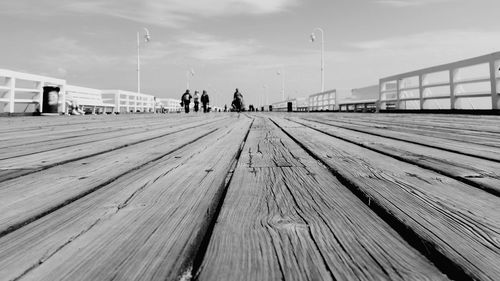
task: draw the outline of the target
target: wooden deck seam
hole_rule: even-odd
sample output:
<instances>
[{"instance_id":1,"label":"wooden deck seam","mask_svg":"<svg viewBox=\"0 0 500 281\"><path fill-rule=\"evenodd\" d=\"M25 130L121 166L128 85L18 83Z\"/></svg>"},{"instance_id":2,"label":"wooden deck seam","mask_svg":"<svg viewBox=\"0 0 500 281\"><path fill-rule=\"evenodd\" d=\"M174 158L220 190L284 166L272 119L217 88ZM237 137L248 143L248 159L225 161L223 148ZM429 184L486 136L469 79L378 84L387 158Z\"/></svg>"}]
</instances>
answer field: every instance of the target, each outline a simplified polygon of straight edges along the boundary
<instances>
[{"instance_id":1,"label":"wooden deck seam","mask_svg":"<svg viewBox=\"0 0 500 281\"><path fill-rule=\"evenodd\" d=\"M321 258L323 262L325 268L329 274L332 280L336 280L335 276L326 259L325 256L313 234L309 223L307 219L303 215L304 211L292 192L288 183L285 180L283 183L288 192L295 204L298 210L297 214L302 220L307 227L309 237L313 243ZM338 239L334 232L330 229L335 238L340 246L343 247L342 243ZM322 215L318 213L319 217L325 222L325 225L329 226L322 216ZM296 158L291 151L290 150L291 155L292 155ZM281 139L280 138L280 142L283 143ZM278 168L283 169L282 166ZM379 267L382 269L383 271L383 267ZM346 252L348 251L343 250Z\"/></svg>"},{"instance_id":2,"label":"wooden deck seam","mask_svg":"<svg viewBox=\"0 0 500 281\"><path fill-rule=\"evenodd\" d=\"M127 174L131 172L139 169L149 164L157 161L173 153L178 150L195 142L213 133L219 129L214 129L210 131L197 138L179 146L172 150L159 156L154 158L147 162L126 171L96 186L91 189L84 191L84 192L66 200L60 204L54 206L48 210L30 218L26 219L26 220L13 225L2 231L0 231L0 238L14 231L47 215L54 212L59 209L75 201L88 195L113 182Z\"/></svg>"},{"instance_id":3,"label":"wooden deck seam","mask_svg":"<svg viewBox=\"0 0 500 281\"><path fill-rule=\"evenodd\" d=\"M374 133L347 127L340 126L336 126L344 129L345 129L367 134L391 139L410 143L424 146L437 149L443 150L449 152L460 154L481 159L495 162L500 163L500 160L470 153L468 153L452 149L437 146L423 143L420 143L415 141L388 136L381 134ZM312 119L308 119L304 118L304 120L305 120L322 124L335 127L335 125L330 124L326 122L316 120Z\"/></svg>"},{"instance_id":4,"label":"wooden deck seam","mask_svg":"<svg viewBox=\"0 0 500 281\"><path fill-rule=\"evenodd\" d=\"M466 177L456 176L444 170L439 170L424 164L419 163L403 157L388 153L382 150L366 145L362 143L356 142L344 137L334 135L330 133L321 130L300 122L287 118L285 119L303 126L314 130L324 134L350 143L370 150L387 156L393 158L397 160L411 164L427 170L429 170L450 178L454 179L463 183L469 185L487 192L493 195L500 197L500 190L495 189L474 181L470 180ZM351 130L346 128L345 128L341 127L344 129ZM355 129L351 131L356 131ZM364 133L363 131L359 133ZM369 134L368 132L364 134ZM308 120L312 122L314 121ZM330 125L334 127L334 125Z\"/></svg>"},{"instance_id":5,"label":"wooden deck seam","mask_svg":"<svg viewBox=\"0 0 500 281\"><path fill-rule=\"evenodd\" d=\"M458 264L437 250L437 245L419 235L412 229L408 227L401 221L396 218L386 209L374 199L373 199L354 183L332 168L305 145L289 133L270 117L270 119L274 124L312 157L321 163L346 187L363 202L383 220L395 230L405 241L419 252L435 265L441 272L447 275L450 279L455 280L473 281L474 279Z\"/></svg>"},{"instance_id":6,"label":"wooden deck seam","mask_svg":"<svg viewBox=\"0 0 500 281\"><path fill-rule=\"evenodd\" d=\"M242 152L249 135L255 119L247 116L248 118L253 119L240 145L236 156L230 166L230 168L223 183L221 194L210 220L206 231L203 236L201 243L197 251L192 260L192 264L190 268L190 273L185 273L189 275L194 276L193 281L198 280L198 274L200 270L208 248L214 230L225 200L231 182L234 175L234 171L238 164L240 160Z\"/></svg>"},{"instance_id":7,"label":"wooden deck seam","mask_svg":"<svg viewBox=\"0 0 500 281\"><path fill-rule=\"evenodd\" d=\"M95 156L125 148L129 146L135 145L158 139L164 137L174 134L192 129L201 127L207 124L214 123L225 119L211 121L204 124L193 126L159 135L149 138L136 141L129 143L124 144L108 149L94 153L88 154L82 156L69 159L35 168L30 169L25 173L18 174L18 173L13 174L11 177L5 176L1 178L0 183L5 181L10 180L17 178L37 172L43 171L53 167L81 160ZM0 168L0 171L6 169Z\"/></svg>"},{"instance_id":8,"label":"wooden deck seam","mask_svg":"<svg viewBox=\"0 0 500 281\"><path fill-rule=\"evenodd\" d=\"M58 132L57 131L58 135L64 135L62 137L53 138L46 141L50 142L55 141L69 140L82 137L83 133L86 137L90 136L99 135L104 132L109 133L113 133L126 132L134 129L143 128L145 124L136 124L132 126L121 127L117 128L109 127L99 128L97 127L85 128L78 130L72 131ZM34 136L32 141L22 143L18 143L19 139L23 139L26 137L13 138L1 140L2 142L6 141L15 142L14 144L5 146L3 142L1 148L10 148L15 147L35 145L40 144L40 139L39 141L40 136L44 136L48 134L53 134L53 132L40 135ZM154 123L152 129L166 124Z\"/></svg>"},{"instance_id":9,"label":"wooden deck seam","mask_svg":"<svg viewBox=\"0 0 500 281\"><path fill-rule=\"evenodd\" d=\"M204 141L199 144L198 142L186 146L180 150L178 150L166 159L160 159L159 162L170 162L168 159L183 159L181 162L174 165L170 165L170 168L167 170L162 170L156 173L156 177L151 177L147 182L148 185L154 185L156 181L157 181L162 177L186 163L186 162L191 161L202 151L210 146L208 141L206 145ZM123 206L127 201L127 200L141 192L137 189L136 189L131 191L128 197L124 197L118 202L113 203L113 207L109 212L107 211L101 214L97 217L101 219L101 221L109 219L108 215L114 216L116 213L127 206ZM38 261L42 260L47 261L46 257L48 255L52 256L56 254L56 252L63 249L65 247L58 247L50 251L45 252L42 257L38 260L34 261L36 267L31 269L35 269L40 265L41 265ZM123 183L114 183L109 185L115 185L114 189L121 184L128 181L130 179L129 174L138 174L143 171L142 168L136 171L138 172L127 173L127 174L123 180L122 178L118 179ZM86 201L92 200L88 197L92 197L96 193L102 192L110 192L105 190L107 189L105 188L95 192L90 196L83 198L82 197L82 201L88 200ZM182 155L186 152L191 150L194 149L194 155L190 152L188 157L178 157L173 155ZM228 126L226 126L219 128L219 132L223 129L223 133L224 137L228 135L227 130ZM68 237L68 242L71 242L77 238L74 237L81 236L74 232L74 236ZM146 171L153 167L157 166L155 161L155 163L149 163L146 167ZM222 134L220 133L215 135L213 134L209 135L210 139L216 139L214 138L221 139L218 136ZM63 209L57 210L56 213L64 212ZM45 223L42 221L35 224L42 225ZM16 276L12 276L9 278L14 278L23 272L19 272ZM28 270L24 269L28 275L31 270ZM0 277L2 272L2 268L0 266ZM82 203L78 201L74 203L76 204ZM92 223L94 226L97 222L97 221ZM33 228L37 226L35 226L28 226ZM70 206L66 206L65 208L72 207ZM56 229L53 233L57 233ZM41 219L44 220L48 220L45 218ZM91 228L88 228L89 232ZM43 248L47 246L41 246ZM49 216L53 216L52 214ZM12 234L15 235L15 233ZM26 250L23 251L26 252Z\"/></svg>"},{"instance_id":10,"label":"wooden deck seam","mask_svg":"<svg viewBox=\"0 0 500 281\"><path fill-rule=\"evenodd\" d=\"M420 128L425 127L437 131L441 131L438 129L453 130L457 127L453 127L441 125L437 125L433 124L432 126L430 125L419 124L414 122L412 123L402 123L392 122L388 120L376 120L374 121L370 119L364 118L359 118L358 120L366 121L370 121L374 124L384 124L388 126L401 127L407 126L413 128ZM464 131L468 131L478 133L485 133L498 135L500 132L498 131L491 131L479 129L469 128L465 128ZM345 118L340 119L334 119L336 120L328 119L325 120L330 120L350 124L357 124L351 120L354 119ZM383 126L385 125L380 125Z\"/></svg>"}]
</instances>

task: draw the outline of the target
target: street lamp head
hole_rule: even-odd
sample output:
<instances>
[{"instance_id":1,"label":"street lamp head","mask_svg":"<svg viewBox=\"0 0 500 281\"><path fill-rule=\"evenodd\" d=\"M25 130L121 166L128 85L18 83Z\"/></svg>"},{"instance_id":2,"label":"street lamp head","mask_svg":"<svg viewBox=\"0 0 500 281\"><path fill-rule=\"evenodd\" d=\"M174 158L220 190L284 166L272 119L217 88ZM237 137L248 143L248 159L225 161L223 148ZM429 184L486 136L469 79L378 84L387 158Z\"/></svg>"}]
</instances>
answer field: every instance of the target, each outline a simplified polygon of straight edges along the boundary
<instances>
[{"instance_id":1,"label":"street lamp head","mask_svg":"<svg viewBox=\"0 0 500 281\"><path fill-rule=\"evenodd\" d=\"M149 30L146 28L144 28L145 32L145 37L144 35L145 42L150 42L151 40L151 36Z\"/></svg>"}]
</instances>

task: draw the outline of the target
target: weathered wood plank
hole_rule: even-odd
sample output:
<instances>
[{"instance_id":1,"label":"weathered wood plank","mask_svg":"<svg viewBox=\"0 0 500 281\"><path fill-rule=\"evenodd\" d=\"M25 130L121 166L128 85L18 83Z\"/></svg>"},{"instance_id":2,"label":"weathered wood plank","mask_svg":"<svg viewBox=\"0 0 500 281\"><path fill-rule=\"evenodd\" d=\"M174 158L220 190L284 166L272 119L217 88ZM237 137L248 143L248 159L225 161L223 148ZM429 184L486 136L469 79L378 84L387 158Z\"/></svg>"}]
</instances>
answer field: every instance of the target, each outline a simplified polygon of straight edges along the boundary
<instances>
[{"instance_id":1,"label":"weathered wood plank","mask_svg":"<svg viewBox=\"0 0 500 281\"><path fill-rule=\"evenodd\" d=\"M475 279L482 280L496 280L500 273L498 263L500 256L500 198L452 179L364 148L326 135L283 119L274 117L273 119L287 132L346 181L365 194L375 204L386 210L387 214L406 226L450 260Z\"/></svg>"},{"instance_id":2,"label":"weathered wood plank","mask_svg":"<svg viewBox=\"0 0 500 281\"><path fill-rule=\"evenodd\" d=\"M483 145L470 143L467 143L460 141L448 139L444 139L431 136L425 136L417 134L384 130L380 128L371 128L365 125L343 124L339 122L331 121L326 122L320 121L316 121L328 125L334 125L338 127L352 130L356 130L360 132L367 133L377 136L386 137L411 143L415 143L435 148L451 151L453 152L475 157L479 157L493 161L500 162L500 148L487 145Z\"/></svg>"},{"instance_id":3,"label":"weathered wood plank","mask_svg":"<svg viewBox=\"0 0 500 281\"><path fill-rule=\"evenodd\" d=\"M144 128L162 126L169 126L181 123L190 123L204 119L200 118L188 118L184 119L170 118L159 118L154 115L149 118L144 117L142 120L134 120L130 121L124 118L110 120L102 119L102 122L82 123L74 124L71 123L65 126L57 126L45 125L36 130L26 130L0 134L1 147L8 147L9 145L34 144L44 145L46 141L68 138L74 136L79 136L92 135L96 132L105 129L105 133L120 130L125 130L139 128ZM215 118L217 117L214 115L206 119Z\"/></svg>"},{"instance_id":4,"label":"weathered wood plank","mask_svg":"<svg viewBox=\"0 0 500 281\"><path fill-rule=\"evenodd\" d=\"M165 155L218 129L229 124L230 120L223 120L203 127L185 131L106 153L58 166L36 173L4 182L0 188L0 233L8 232L38 217L80 197L132 170Z\"/></svg>"},{"instance_id":5,"label":"weathered wood plank","mask_svg":"<svg viewBox=\"0 0 500 281\"><path fill-rule=\"evenodd\" d=\"M87 123L75 125L71 124L60 128L44 125L41 129L37 130L23 129L22 131L18 131L7 133L0 133L0 147L7 147L11 145L21 145L41 142L78 136L93 135L113 131L125 130L140 127L144 127L145 123L150 126L153 125L165 124L178 122L178 120L169 119L163 120L150 119L133 122L123 119L121 120L115 120L115 122L105 122L108 120L102 120L102 122L94 123Z\"/></svg>"},{"instance_id":6,"label":"weathered wood plank","mask_svg":"<svg viewBox=\"0 0 500 281\"><path fill-rule=\"evenodd\" d=\"M189 124L184 124L174 128L168 127L161 129L151 131L147 131L141 134L137 134L117 139L107 139L91 143L81 144L28 155L0 160L0 171L6 171L2 180L12 178L7 171L12 170L15 177L20 173L19 169L23 169L28 173L35 171L41 170L66 163L78 160L125 147L131 145L162 137L183 131L201 127L212 122L216 122L220 119L214 119L210 121L201 121Z\"/></svg>"},{"instance_id":7,"label":"weathered wood plank","mask_svg":"<svg viewBox=\"0 0 500 281\"><path fill-rule=\"evenodd\" d=\"M167 155L140 168L123 175L115 180L92 193L33 222L5 236L0 238L0 279L13 280L22 276L44 263L62 249L87 232L98 224L104 223L118 212L127 207L139 193L144 193L155 181L164 177L175 169L182 168L191 161L199 157L202 152L208 149L219 139L223 138L240 123L233 121L215 132L191 144L185 146Z\"/></svg>"},{"instance_id":8,"label":"weathered wood plank","mask_svg":"<svg viewBox=\"0 0 500 281\"><path fill-rule=\"evenodd\" d=\"M500 128L498 128L498 124L500 121L500 116L476 115L466 115L432 114L369 114L347 113L349 114L338 113L332 114L329 113L325 114L319 114L328 118L333 118L351 120L361 120L378 122L379 121L386 121L394 124L405 124L419 126L426 126L444 129L455 129L481 133L500 133Z\"/></svg>"},{"instance_id":9,"label":"weathered wood plank","mask_svg":"<svg viewBox=\"0 0 500 281\"><path fill-rule=\"evenodd\" d=\"M373 150L419 166L433 170L445 175L455 178L483 189L500 197L500 163L477 158L410 143L371 135L349 130L334 126L330 126L319 123L313 122L300 118L291 118L290 120L339 138Z\"/></svg>"},{"instance_id":10,"label":"weathered wood plank","mask_svg":"<svg viewBox=\"0 0 500 281\"><path fill-rule=\"evenodd\" d=\"M52 117L47 119L43 118L32 118L30 122L31 126L25 127L19 126L13 121L8 129L0 131L0 140L7 140L13 138L24 138L32 136L38 136L57 135L61 133L81 130L83 128L93 129L106 127L108 128L123 127L141 125L146 126L152 124L173 124L181 122L190 122L196 120L219 117L222 114L198 115L149 115L133 115L105 116L95 116L90 119L83 117ZM62 123L58 122L59 118L64 118L65 122ZM43 122L40 120L48 120Z\"/></svg>"},{"instance_id":11,"label":"weathered wood plank","mask_svg":"<svg viewBox=\"0 0 500 281\"><path fill-rule=\"evenodd\" d=\"M236 156L250 124L249 120L240 118L237 126L230 133L216 141L199 154L163 176L155 179L141 192L137 194L118 212L93 227L60 250L42 264L25 275L23 280L173 280L188 269L207 229L211 218L224 190L225 178Z\"/></svg>"},{"instance_id":12,"label":"weathered wood plank","mask_svg":"<svg viewBox=\"0 0 500 281\"><path fill-rule=\"evenodd\" d=\"M30 136L27 144L22 145L23 141L18 139L2 142L6 147L0 148L0 160L29 155L80 145L94 143L101 141L119 138L129 138L135 135L140 135L149 132L161 131L170 128L185 126L189 124L193 124L200 123L200 121L207 122L208 120L195 119L197 120L188 120L181 122L172 123L164 122L143 122L139 125L118 130L114 128L106 128L102 131L95 128L90 130L91 133L85 132L77 132L81 135L75 135L75 131L71 133L71 137L68 138L55 133L51 135L42 137L42 136L35 137L37 141Z\"/></svg>"},{"instance_id":13,"label":"weathered wood plank","mask_svg":"<svg viewBox=\"0 0 500 281\"><path fill-rule=\"evenodd\" d=\"M198 276L197 280L443 280L447 278L404 240L322 166L268 121L260 119L254 123L233 177Z\"/></svg>"},{"instance_id":14,"label":"weathered wood plank","mask_svg":"<svg viewBox=\"0 0 500 281\"><path fill-rule=\"evenodd\" d=\"M429 136L437 138L452 140L468 143L491 146L500 147L500 133L487 133L483 131L474 131L456 128L445 128L437 126L433 123L427 124L423 122L415 125L407 124L405 120L385 121L385 122L378 119L378 115L370 119L358 118L329 118L325 116L314 115L308 120L313 120L317 119L328 123L339 122L348 126L353 125L358 125L372 128L383 131L392 131L420 135Z\"/></svg>"}]
</instances>

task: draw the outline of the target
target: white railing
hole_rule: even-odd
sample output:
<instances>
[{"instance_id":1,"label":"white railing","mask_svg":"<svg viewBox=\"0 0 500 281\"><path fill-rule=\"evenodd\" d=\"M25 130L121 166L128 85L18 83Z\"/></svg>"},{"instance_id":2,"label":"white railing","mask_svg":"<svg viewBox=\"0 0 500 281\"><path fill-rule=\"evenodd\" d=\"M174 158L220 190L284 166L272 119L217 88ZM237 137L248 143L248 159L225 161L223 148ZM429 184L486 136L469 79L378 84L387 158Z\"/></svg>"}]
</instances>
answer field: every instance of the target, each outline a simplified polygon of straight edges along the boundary
<instances>
[{"instance_id":1,"label":"white railing","mask_svg":"<svg viewBox=\"0 0 500 281\"><path fill-rule=\"evenodd\" d=\"M288 111L288 103L292 103L292 111L296 112L297 111L307 111L308 109L307 99L305 98L295 98L291 99L288 99L284 101L277 102L272 104L273 110L273 111L284 112Z\"/></svg>"},{"instance_id":2,"label":"white railing","mask_svg":"<svg viewBox=\"0 0 500 281\"><path fill-rule=\"evenodd\" d=\"M176 99L163 98L158 100L160 101L160 102L163 107L164 111L168 113L179 112L183 110L183 108L180 104L181 101Z\"/></svg>"},{"instance_id":3,"label":"white railing","mask_svg":"<svg viewBox=\"0 0 500 281\"><path fill-rule=\"evenodd\" d=\"M310 111L332 111L337 109L336 101L336 97L337 95L336 90L331 90L320 93L314 94L309 96L308 101L309 112Z\"/></svg>"},{"instance_id":4,"label":"white railing","mask_svg":"<svg viewBox=\"0 0 500 281\"><path fill-rule=\"evenodd\" d=\"M376 99L368 99L366 100L359 100L343 101L339 102L339 111L344 112L373 112L377 110L376 105L378 100Z\"/></svg>"},{"instance_id":5,"label":"white railing","mask_svg":"<svg viewBox=\"0 0 500 281\"><path fill-rule=\"evenodd\" d=\"M113 103L115 106L115 111L120 113L143 112L155 112L155 97L151 95L120 90L103 90L102 93L103 101L106 103Z\"/></svg>"},{"instance_id":6,"label":"white railing","mask_svg":"<svg viewBox=\"0 0 500 281\"><path fill-rule=\"evenodd\" d=\"M272 103L272 110L275 111L281 112L289 110L288 109L288 102L290 101L286 100L288 101L283 101Z\"/></svg>"},{"instance_id":7,"label":"white railing","mask_svg":"<svg viewBox=\"0 0 500 281\"><path fill-rule=\"evenodd\" d=\"M400 110L443 109L452 110L457 109L484 110L496 110L500 108L498 91L500 87L500 52L452 63L419 70L380 79L379 84L380 89L379 104L379 109L383 110L394 109Z\"/></svg>"},{"instance_id":8,"label":"white railing","mask_svg":"<svg viewBox=\"0 0 500 281\"><path fill-rule=\"evenodd\" d=\"M61 89L59 95L59 108L60 112L64 112L65 108L65 100L64 89L66 85L66 81L65 80L42 76L23 73L2 69L0 69L0 113L13 113L30 111L33 112L38 111L43 112L43 87L48 86L58 87Z\"/></svg>"},{"instance_id":9,"label":"white railing","mask_svg":"<svg viewBox=\"0 0 500 281\"><path fill-rule=\"evenodd\" d=\"M96 113L96 110L101 109L105 112L107 112L109 108L111 112L114 112L115 103L104 103L102 95L102 90L90 88L75 86L71 85L67 85L65 89L66 95L66 102L71 102L75 101L78 105L84 107L84 109L89 108L91 109L92 113Z\"/></svg>"}]
</instances>

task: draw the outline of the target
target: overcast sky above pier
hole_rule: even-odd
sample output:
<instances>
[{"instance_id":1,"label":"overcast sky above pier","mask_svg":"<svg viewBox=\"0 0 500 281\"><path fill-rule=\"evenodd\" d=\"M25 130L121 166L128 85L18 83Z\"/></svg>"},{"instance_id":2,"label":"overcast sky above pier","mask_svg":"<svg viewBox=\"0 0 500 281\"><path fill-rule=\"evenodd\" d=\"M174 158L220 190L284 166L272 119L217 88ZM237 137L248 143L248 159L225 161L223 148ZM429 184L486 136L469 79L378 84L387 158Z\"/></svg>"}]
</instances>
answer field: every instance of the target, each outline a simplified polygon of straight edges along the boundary
<instances>
[{"instance_id":1,"label":"overcast sky above pier","mask_svg":"<svg viewBox=\"0 0 500 281\"><path fill-rule=\"evenodd\" d=\"M320 90L320 44L309 42L309 35L316 26L325 29L326 55L326 88L349 89L377 84L379 78L420 68L500 51L500 25L499 21L500 1L496 0L238 0L213 0L199 1L177 0L109 0L105 1L18 0L0 2L0 32L2 39L0 50L0 68L65 78L72 84L103 89L115 88L136 91L136 33L146 27L150 29L153 39L142 52L142 91L161 97L179 97L186 87L186 71L192 68L196 72L191 83L193 89L208 89L211 94L215 92L219 103L229 103L233 88L240 87L249 103L256 103L265 91L263 86L268 85L269 102L281 100L281 78L275 74L283 65L286 75L286 95L292 97L305 96Z\"/></svg>"}]
</instances>

